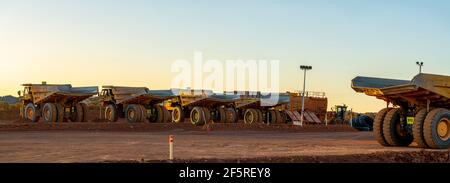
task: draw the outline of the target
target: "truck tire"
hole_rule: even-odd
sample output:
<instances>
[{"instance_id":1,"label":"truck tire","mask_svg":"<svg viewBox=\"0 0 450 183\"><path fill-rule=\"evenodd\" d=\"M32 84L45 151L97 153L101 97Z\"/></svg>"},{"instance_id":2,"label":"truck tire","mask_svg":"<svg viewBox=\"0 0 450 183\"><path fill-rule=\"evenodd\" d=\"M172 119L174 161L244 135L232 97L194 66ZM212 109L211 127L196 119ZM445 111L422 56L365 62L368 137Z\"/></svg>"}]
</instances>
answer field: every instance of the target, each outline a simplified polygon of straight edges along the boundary
<instances>
[{"instance_id":1,"label":"truck tire","mask_svg":"<svg viewBox=\"0 0 450 183\"><path fill-rule=\"evenodd\" d=\"M155 112L156 116L155 117L155 121L153 122L159 123L163 123L164 119L164 114L163 107L159 105L155 105L154 108L155 108Z\"/></svg>"},{"instance_id":2,"label":"truck tire","mask_svg":"<svg viewBox=\"0 0 450 183\"><path fill-rule=\"evenodd\" d=\"M255 109L258 115L258 121L256 122L261 123L265 122L264 121L263 114L261 110L259 109Z\"/></svg>"},{"instance_id":3,"label":"truck tire","mask_svg":"<svg viewBox=\"0 0 450 183\"><path fill-rule=\"evenodd\" d=\"M142 114L141 108L137 105L133 104L127 106L125 115L126 115L127 120L129 123L133 123L140 122Z\"/></svg>"},{"instance_id":4,"label":"truck tire","mask_svg":"<svg viewBox=\"0 0 450 183\"><path fill-rule=\"evenodd\" d=\"M81 108L83 112L83 116L81 122L87 122L88 120L88 108L87 104L83 103L79 103L81 106Z\"/></svg>"},{"instance_id":5,"label":"truck tire","mask_svg":"<svg viewBox=\"0 0 450 183\"><path fill-rule=\"evenodd\" d=\"M224 108L219 108L219 121L217 122L222 123L226 123L228 122L227 118L228 114L227 116L228 111Z\"/></svg>"},{"instance_id":6,"label":"truck tire","mask_svg":"<svg viewBox=\"0 0 450 183\"><path fill-rule=\"evenodd\" d=\"M385 146L390 146L386 141L384 137L383 129L383 125L386 114L392 109L390 108L384 108L377 113L375 119L374 118L373 130L374 136L380 145Z\"/></svg>"},{"instance_id":7,"label":"truck tire","mask_svg":"<svg viewBox=\"0 0 450 183\"><path fill-rule=\"evenodd\" d=\"M71 121L74 122L83 122L84 116L84 112L83 107L81 103L77 103L75 106L75 110L74 111L71 115Z\"/></svg>"},{"instance_id":8,"label":"truck tire","mask_svg":"<svg viewBox=\"0 0 450 183\"><path fill-rule=\"evenodd\" d=\"M57 112L57 108L55 104L51 103L45 103L43 109L42 114L44 118L45 122L52 123L57 121L57 117L58 113Z\"/></svg>"},{"instance_id":9,"label":"truck tire","mask_svg":"<svg viewBox=\"0 0 450 183\"><path fill-rule=\"evenodd\" d=\"M383 131L384 137L387 143L392 146L409 146L412 142L414 137L407 132L400 129L401 122L400 119L400 115L401 109L399 108L395 108L391 110L386 114L383 124Z\"/></svg>"},{"instance_id":10,"label":"truck tire","mask_svg":"<svg viewBox=\"0 0 450 183\"><path fill-rule=\"evenodd\" d=\"M173 108L172 115L172 120L175 124L176 123L184 122L184 112L181 107L182 106L176 106Z\"/></svg>"},{"instance_id":11,"label":"truck tire","mask_svg":"<svg viewBox=\"0 0 450 183\"><path fill-rule=\"evenodd\" d=\"M64 115L65 111L64 110L64 106L62 104L58 103L56 104L57 112L57 122L65 122L64 119Z\"/></svg>"},{"instance_id":12,"label":"truck tire","mask_svg":"<svg viewBox=\"0 0 450 183\"><path fill-rule=\"evenodd\" d=\"M164 121L162 122L167 123L171 123L172 121L172 115L171 113L167 108L163 107L164 115Z\"/></svg>"},{"instance_id":13,"label":"truck tire","mask_svg":"<svg viewBox=\"0 0 450 183\"><path fill-rule=\"evenodd\" d=\"M414 140L420 148L428 148L428 146L426 142L424 137L424 133L423 129L426 116L427 116L428 112L426 108L422 109L420 109L418 113L416 115L414 119L413 130L413 134Z\"/></svg>"},{"instance_id":14,"label":"truck tire","mask_svg":"<svg viewBox=\"0 0 450 183\"><path fill-rule=\"evenodd\" d=\"M30 104L27 104L24 110L25 110L24 113L25 119L30 120L32 122L38 122L40 117L39 117L37 108L35 107L33 103L28 103Z\"/></svg>"},{"instance_id":15,"label":"truck tire","mask_svg":"<svg viewBox=\"0 0 450 183\"><path fill-rule=\"evenodd\" d=\"M202 109L204 113L205 121L205 123L207 123L211 121L211 114L210 110L206 107L203 107Z\"/></svg>"},{"instance_id":16,"label":"truck tire","mask_svg":"<svg viewBox=\"0 0 450 183\"><path fill-rule=\"evenodd\" d=\"M450 148L450 112L448 109L442 108L437 108L429 112L425 120L424 125L424 135L426 143L429 147L436 149L443 149Z\"/></svg>"},{"instance_id":17,"label":"truck tire","mask_svg":"<svg viewBox=\"0 0 450 183\"><path fill-rule=\"evenodd\" d=\"M206 120L205 121L206 116L205 112L202 107L195 107L191 110L190 117L191 123L196 126L199 126L204 125Z\"/></svg>"},{"instance_id":18,"label":"truck tire","mask_svg":"<svg viewBox=\"0 0 450 183\"><path fill-rule=\"evenodd\" d=\"M269 124L273 124L277 123L277 115L275 111L276 110L269 110L268 114L269 116Z\"/></svg>"},{"instance_id":19,"label":"truck tire","mask_svg":"<svg viewBox=\"0 0 450 183\"><path fill-rule=\"evenodd\" d=\"M236 123L238 119L237 118L237 112L233 109L235 108L226 108L227 114L227 122L230 123Z\"/></svg>"},{"instance_id":20,"label":"truck tire","mask_svg":"<svg viewBox=\"0 0 450 183\"><path fill-rule=\"evenodd\" d=\"M140 105L137 106L140 108L141 114L141 119L139 119L139 122L143 122L148 119L147 113L147 109L144 107L146 106Z\"/></svg>"},{"instance_id":21,"label":"truck tire","mask_svg":"<svg viewBox=\"0 0 450 183\"><path fill-rule=\"evenodd\" d=\"M117 122L119 117L117 109L115 105L113 104L109 104L105 109L105 119L109 121L110 122Z\"/></svg>"},{"instance_id":22,"label":"truck tire","mask_svg":"<svg viewBox=\"0 0 450 183\"><path fill-rule=\"evenodd\" d=\"M244 114L244 123L246 124L250 124L257 123L259 117L258 116L258 112L254 109L247 109L245 113Z\"/></svg>"}]
</instances>

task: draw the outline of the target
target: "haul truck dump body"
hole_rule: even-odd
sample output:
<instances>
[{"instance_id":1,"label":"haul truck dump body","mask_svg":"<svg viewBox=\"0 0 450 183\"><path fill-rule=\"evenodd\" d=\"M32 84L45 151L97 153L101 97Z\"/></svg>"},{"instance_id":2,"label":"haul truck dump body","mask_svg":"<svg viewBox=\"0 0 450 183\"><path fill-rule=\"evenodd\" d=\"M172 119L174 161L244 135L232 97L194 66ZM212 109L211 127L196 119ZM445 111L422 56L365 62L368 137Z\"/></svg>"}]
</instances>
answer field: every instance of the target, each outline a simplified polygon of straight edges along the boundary
<instances>
[{"instance_id":1,"label":"haul truck dump body","mask_svg":"<svg viewBox=\"0 0 450 183\"><path fill-rule=\"evenodd\" d=\"M100 96L101 102L104 109L104 118L111 122L116 122L120 118L126 118L130 122L144 122L146 119L150 122L171 122L171 114L162 104L162 102L174 97L169 90L156 90L152 91L145 87L134 87L112 86L103 86Z\"/></svg>"},{"instance_id":2,"label":"haul truck dump body","mask_svg":"<svg viewBox=\"0 0 450 183\"><path fill-rule=\"evenodd\" d=\"M352 88L358 92L363 92L368 95L376 97L398 106L397 108L385 108L378 113L374 121L374 134L380 144L386 146L409 146L413 140L417 143L419 147L430 148L450 148L450 76L427 74L419 74L410 81L359 77L355 78L352 82Z\"/></svg>"},{"instance_id":3,"label":"haul truck dump body","mask_svg":"<svg viewBox=\"0 0 450 183\"><path fill-rule=\"evenodd\" d=\"M22 118L37 122L41 116L47 122L63 122L69 119L73 122L85 122L87 115L87 107L82 101L94 95L98 94L98 87L73 87L69 84L59 85L52 85L44 83L42 84L24 84L23 94L20 98L23 105L21 112Z\"/></svg>"}]
</instances>

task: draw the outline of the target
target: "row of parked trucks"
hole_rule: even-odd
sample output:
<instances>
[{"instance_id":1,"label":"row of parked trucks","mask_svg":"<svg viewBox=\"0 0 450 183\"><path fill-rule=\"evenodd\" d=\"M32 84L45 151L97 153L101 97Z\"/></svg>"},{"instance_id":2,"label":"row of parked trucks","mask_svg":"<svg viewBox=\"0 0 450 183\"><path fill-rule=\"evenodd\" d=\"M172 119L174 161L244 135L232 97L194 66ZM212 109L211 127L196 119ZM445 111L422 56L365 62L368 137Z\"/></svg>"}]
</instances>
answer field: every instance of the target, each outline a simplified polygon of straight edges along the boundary
<instances>
[{"instance_id":1,"label":"row of parked trucks","mask_svg":"<svg viewBox=\"0 0 450 183\"><path fill-rule=\"evenodd\" d=\"M272 93L266 96L260 92L233 92L215 93L209 90L192 90L182 89L160 90L151 90L146 87L103 86L99 93L97 87L73 87L69 85L52 85L44 82L40 84L24 84L24 90L19 93L23 106L21 112L21 117L37 123L42 117L46 122L63 122L67 121L80 122L87 121L88 106L83 101L88 98L98 95L101 117L110 122L115 122L124 117L128 122L133 123L148 121L156 123L173 122L177 123L184 122L187 117L192 124L199 126L209 122L222 123L235 123L241 120L246 124L259 123L285 123L289 121L300 121L299 106L301 94L295 93ZM321 123L326 113L327 100L324 94L318 95L314 93L305 93L307 103L313 103L306 110L315 112L308 112L308 123ZM269 106L265 101L269 99L270 95L277 95L276 101L271 101Z\"/></svg>"}]
</instances>

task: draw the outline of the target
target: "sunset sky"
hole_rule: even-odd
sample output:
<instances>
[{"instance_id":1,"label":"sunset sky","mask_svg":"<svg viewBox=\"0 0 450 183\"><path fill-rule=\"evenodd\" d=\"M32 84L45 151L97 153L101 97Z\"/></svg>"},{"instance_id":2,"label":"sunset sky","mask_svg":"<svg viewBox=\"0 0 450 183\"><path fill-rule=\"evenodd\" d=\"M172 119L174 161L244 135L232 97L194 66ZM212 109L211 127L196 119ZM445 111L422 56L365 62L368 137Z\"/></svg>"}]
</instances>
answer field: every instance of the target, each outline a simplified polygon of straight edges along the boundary
<instances>
[{"instance_id":1,"label":"sunset sky","mask_svg":"<svg viewBox=\"0 0 450 183\"><path fill-rule=\"evenodd\" d=\"M233 59L280 60L280 91L300 90L303 79L298 66L303 64L314 66L308 74L307 90L326 92L329 99L329 106L345 103L358 112L377 111L385 105L382 101L354 92L350 87L350 80L359 75L403 79L410 79L419 72L415 62L419 60L425 62L424 72L449 75L450 63L450 1L380 0L376 1L364 0L293 1L237 0L218 1L212 0L84 0L0 0L0 95L16 95L21 83L39 83L44 80L50 83L70 83L76 86L126 85L131 86L145 86L155 89L169 88L175 73L170 72L172 63L179 59L192 60L196 51L202 52L205 59L226 60Z\"/></svg>"}]
</instances>

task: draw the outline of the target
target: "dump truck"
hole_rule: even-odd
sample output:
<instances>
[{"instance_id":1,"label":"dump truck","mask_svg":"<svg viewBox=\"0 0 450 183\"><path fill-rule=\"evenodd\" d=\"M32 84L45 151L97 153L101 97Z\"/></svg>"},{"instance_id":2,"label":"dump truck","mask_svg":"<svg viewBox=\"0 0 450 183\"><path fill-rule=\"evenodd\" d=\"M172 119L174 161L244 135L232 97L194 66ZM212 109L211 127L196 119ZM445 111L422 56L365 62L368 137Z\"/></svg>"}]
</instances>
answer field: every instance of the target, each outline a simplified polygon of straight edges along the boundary
<instances>
[{"instance_id":1,"label":"dump truck","mask_svg":"<svg viewBox=\"0 0 450 183\"><path fill-rule=\"evenodd\" d=\"M379 143L384 146L409 146L414 140L420 148L445 149L450 147L450 76L421 73L415 76L411 81L368 77L357 77L352 80L352 88L357 92L365 93L367 95L376 97L387 102L387 107L381 110L376 115L373 126L374 135ZM388 107L391 103L395 107Z\"/></svg>"},{"instance_id":2,"label":"dump truck","mask_svg":"<svg viewBox=\"0 0 450 183\"><path fill-rule=\"evenodd\" d=\"M281 93L276 93L264 94L264 95L259 92L243 91L245 92L233 92L241 97L235 103L236 109L241 120L242 118L245 124L262 123L270 124L279 123L284 123L287 121L287 117L282 106L289 103L289 95ZM277 101L266 102L263 100L270 100L271 95L277 95Z\"/></svg>"},{"instance_id":3,"label":"dump truck","mask_svg":"<svg viewBox=\"0 0 450 183\"><path fill-rule=\"evenodd\" d=\"M146 121L156 123L171 122L172 118L171 113L162 104L164 101L174 97L170 90L150 90L146 87L135 87L113 86L103 86L99 97L102 109L100 112L104 114L102 118L110 122L116 122L120 118L126 118L128 122L133 123Z\"/></svg>"},{"instance_id":4,"label":"dump truck","mask_svg":"<svg viewBox=\"0 0 450 183\"><path fill-rule=\"evenodd\" d=\"M193 125L200 126L212 121L216 123L234 123L238 121L238 119L234 104L235 101L238 100L238 96L234 95L213 93L215 92L208 90L202 90L180 89L172 89L172 93L176 96L171 99L167 101L172 109L172 114L173 122L177 123L184 122L186 117L188 117Z\"/></svg>"},{"instance_id":5,"label":"dump truck","mask_svg":"<svg viewBox=\"0 0 450 183\"><path fill-rule=\"evenodd\" d=\"M66 122L69 120L73 122L87 122L87 106L82 101L95 95L98 94L98 87L73 87L69 84L64 84L60 85L56 84L48 84L44 82L41 84L23 84L24 90L18 92L22 106L21 109L21 117L36 123L42 116L45 122Z\"/></svg>"}]
</instances>

